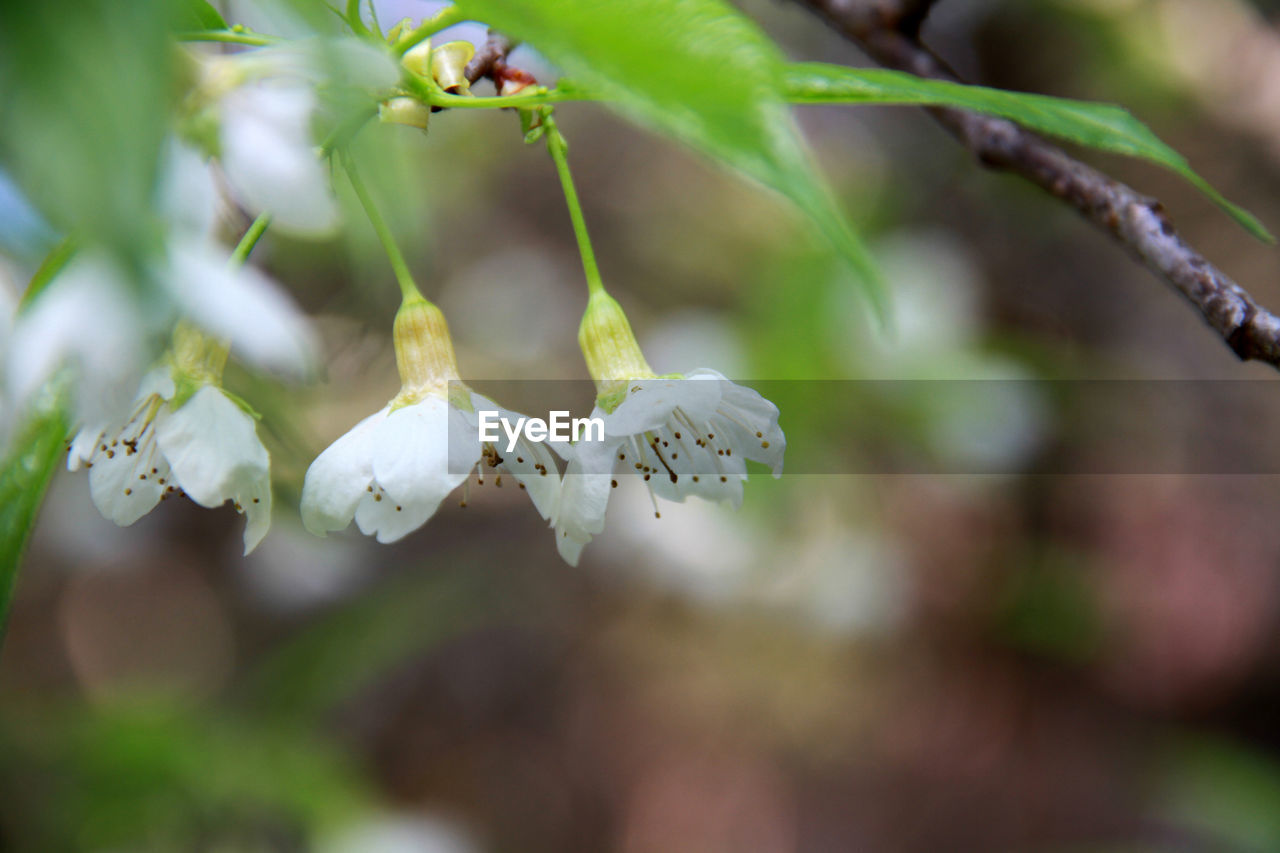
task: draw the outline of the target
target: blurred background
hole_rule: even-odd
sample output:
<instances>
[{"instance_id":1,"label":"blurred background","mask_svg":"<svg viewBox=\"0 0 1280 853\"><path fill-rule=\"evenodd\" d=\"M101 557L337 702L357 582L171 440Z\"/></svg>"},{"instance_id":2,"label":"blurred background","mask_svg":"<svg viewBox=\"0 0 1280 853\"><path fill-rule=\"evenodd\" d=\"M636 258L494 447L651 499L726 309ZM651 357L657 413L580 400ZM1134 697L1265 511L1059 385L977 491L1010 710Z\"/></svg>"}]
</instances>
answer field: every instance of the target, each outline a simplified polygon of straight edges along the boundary
<instances>
[{"instance_id":1,"label":"blurred background","mask_svg":"<svg viewBox=\"0 0 1280 853\"><path fill-rule=\"evenodd\" d=\"M118 529L97 515L83 475L56 476L26 563L0 660L0 849L19 851L692 851L1274 851L1280 838L1280 478L1262 475L1046 474L1074 429L1103 415L1030 381L1010 382L998 408L902 381L888 403L857 380L984 379L1252 380L1258 430L1277 416L1268 367L1241 363L1165 286L1070 211L1015 178L983 171L918 109L816 107L798 113L820 165L875 248L899 314L893 335L876 328L852 281L778 199L592 104L558 108L603 273L658 372L705 366L776 389L793 476L753 476L741 512L694 501L653 512L643 488L619 488L604 533L570 569L522 495L486 484L393 547L348 534L313 539L295 513L303 472L317 453L398 390L388 331L399 293L371 232L356 215L345 237L320 246L269 236L253 255L315 317L328 353L323 382L288 388L234 369L227 383L261 410L278 491L273 531L251 558L240 558L240 517L170 500L130 529ZM1280 231L1280 3L1227 0L941 0L924 39L972 82L1127 105L1224 192ZM463 371L482 392L487 380L587 378L575 340L586 291L556 175L542 147L525 147L512 113L435 113L429 132L374 125L357 142L423 289L449 317ZM1280 306L1276 249L1257 243L1184 182L1148 165L1083 151L1080 156L1163 201L1189 241L1271 307ZM864 65L865 57L792 4L749 0L741 4L794 58ZM816 475L830 458L865 466L900 447L976 475ZM290 22L232 2L226 17L276 33ZM41 227L7 204L5 233L38 242ZM380 2L382 24L441 4ZM510 60L550 81L554 73L523 47ZM1163 412L1151 412L1149 453L1160 455ZM9 267L19 281L31 262L15 252ZM1253 470L1223 447L1225 470Z\"/></svg>"}]
</instances>

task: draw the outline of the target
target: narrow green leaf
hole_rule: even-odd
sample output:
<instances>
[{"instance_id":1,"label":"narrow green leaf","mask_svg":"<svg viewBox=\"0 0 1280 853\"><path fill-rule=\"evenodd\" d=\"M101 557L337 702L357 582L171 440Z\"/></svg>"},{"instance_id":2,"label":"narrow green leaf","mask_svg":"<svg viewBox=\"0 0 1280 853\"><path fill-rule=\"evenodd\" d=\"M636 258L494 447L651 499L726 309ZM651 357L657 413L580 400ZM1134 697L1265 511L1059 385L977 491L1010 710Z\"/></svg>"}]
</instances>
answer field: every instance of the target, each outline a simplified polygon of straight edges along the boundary
<instances>
[{"instance_id":1,"label":"narrow green leaf","mask_svg":"<svg viewBox=\"0 0 1280 853\"><path fill-rule=\"evenodd\" d=\"M865 248L854 234L833 196L816 174L783 97L782 74L785 63L780 51L752 22L723 0L614 0L606 4L591 0L458 0L464 14L533 45L577 83L631 120L669 135L734 168L784 195L800 208L855 269L878 306L883 298L879 281Z\"/></svg>"},{"instance_id":2,"label":"narrow green leaf","mask_svg":"<svg viewBox=\"0 0 1280 853\"><path fill-rule=\"evenodd\" d=\"M180 28L194 30L222 31L230 28L219 11L207 0L185 0L182 4Z\"/></svg>"},{"instance_id":3,"label":"narrow green leaf","mask_svg":"<svg viewBox=\"0 0 1280 853\"><path fill-rule=\"evenodd\" d=\"M50 391L44 404L33 407L33 413L9 445L0 472L0 634L6 621L16 583L20 562L45 492L65 449L65 440L69 427L68 417L60 398L61 394Z\"/></svg>"},{"instance_id":4,"label":"narrow green leaf","mask_svg":"<svg viewBox=\"0 0 1280 853\"><path fill-rule=\"evenodd\" d=\"M1125 109L1111 104L1084 102L1042 95L1014 92L922 78L906 73L881 69L864 69L817 63L789 64L784 75L790 101L807 104L838 103L914 105L955 107L1009 119L1029 129L1091 147L1145 159L1174 171L1193 184L1252 234L1265 242L1276 242L1264 225L1246 210L1230 202L1192 169L1184 157L1165 143Z\"/></svg>"}]
</instances>

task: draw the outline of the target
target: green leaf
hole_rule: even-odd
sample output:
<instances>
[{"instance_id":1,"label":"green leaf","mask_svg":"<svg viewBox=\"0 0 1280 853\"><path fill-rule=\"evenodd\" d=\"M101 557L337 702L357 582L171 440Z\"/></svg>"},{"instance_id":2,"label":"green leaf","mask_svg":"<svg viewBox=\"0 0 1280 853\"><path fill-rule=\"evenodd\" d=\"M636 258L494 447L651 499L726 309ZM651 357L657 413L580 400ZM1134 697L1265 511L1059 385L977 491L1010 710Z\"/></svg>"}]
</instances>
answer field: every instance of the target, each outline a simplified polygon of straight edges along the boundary
<instances>
[{"instance_id":1,"label":"green leaf","mask_svg":"<svg viewBox=\"0 0 1280 853\"><path fill-rule=\"evenodd\" d=\"M1266 242L1276 242L1264 225L1246 210L1230 202L1192 169L1186 160L1122 107L922 78L902 72L880 69L864 69L817 63L789 64L785 73L787 91L790 101L807 104L838 103L912 105L953 107L1007 118L1029 129L1091 147L1145 159L1168 168L1192 183L1253 235Z\"/></svg>"},{"instance_id":2,"label":"green leaf","mask_svg":"<svg viewBox=\"0 0 1280 853\"><path fill-rule=\"evenodd\" d=\"M613 0L608 4L590 0L458 0L464 14L531 44L583 87L632 120L669 135L734 168L787 197L800 208L855 269L878 306L883 298L873 263L824 183L818 178L783 97L782 74L785 64L779 49L750 21L722 0Z\"/></svg>"},{"instance_id":3,"label":"green leaf","mask_svg":"<svg viewBox=\"0 0 1280 853\"><path fill-rule=\"evenodd\" d=\"M15 436L0 467L0 633L6 620L16 583L20 562L45 492L65 449L65 440L69 427L68 417L58 392L48 391L43 402L37 404L27 422Z\"/></svg>"},{"instance_id":4,"label":"green leaf","mask_svg":"<svg viewBox=\"0 0 1280 853\"><path fill-rule=\"evenodd\" d=\"M185 30L199 30L219 31L228 30L229 26L219 11L207 0L184 0L181 11L179 27Z\"/></svg>"}]
</instances>

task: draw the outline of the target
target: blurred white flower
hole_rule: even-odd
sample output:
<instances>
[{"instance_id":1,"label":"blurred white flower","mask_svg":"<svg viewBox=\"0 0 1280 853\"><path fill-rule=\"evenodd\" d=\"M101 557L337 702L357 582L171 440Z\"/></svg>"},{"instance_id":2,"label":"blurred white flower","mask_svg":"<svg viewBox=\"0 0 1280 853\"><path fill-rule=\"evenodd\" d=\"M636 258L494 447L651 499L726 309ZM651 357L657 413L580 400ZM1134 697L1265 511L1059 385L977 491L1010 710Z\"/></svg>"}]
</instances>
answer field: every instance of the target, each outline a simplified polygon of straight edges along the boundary
<instances>
[{"instance_id":1,"label":"blurred white flower","mask_svg":"<svg viewBox=\"0 0 1280 853\"><path fill-rule=\"evenodd\" d=\"M340 223L339 209L313 136L312 122L318 107L317 86L353 88L373 92L388 90L399 80L398 67L388 52L358 40L315 38L204 60L204 78L199 88L213 102L218 126L218 154L232 198L254 215L271 213L275 227L297 235L319 237L332 235Z\"/></svg>"},{"instance_id":2,"label":"blurred white flower","mask_svg":"<svg viewBox=\"0 0 1280 853\"><path fill-rule=\"evenodd\" d=\"M85 423L111 420L124 410L147 362L146 327L130 277L114 259L99 251L84 251L75 257L26 308L18 313L8 342L5 375L11 401L19 410L26 406L42 386L65 366L75 372L73 408Z\"/></svg>"},{"instance_id":3,"label":"blurred white flower","mask_svg":"<svg viewBox=\"0 0 1280 853\"><path fill-rule=\"evenodd\" d=\"M311 120L316 100L309 86L273 81L243 85L226 95L221 102L220 158L230 190L235 200L254 215L269 211L276 226L298 235L325 236L333 233L340 223L339 210L328 180L327 169L317 155L311 136Z\"/></svg>"},{"instance_id":4,"label":"blurred white flower","mask_svg":"<svg viewBox=\"0 0 1280 853\"><path fill-rule=\"evenodd\" d=\"M424 300L408 301L397 314L395 329L396 354L403 390L381 410L360 422L321 454L311 465L305 478L301 504L303 523L317 536L345 528L354 519L361 532L389 544L423 525L436 511L443 499L485 462L489 468L508 471L529 496L542 517L551 520L559 499L560 480L550 448L521 439L512 452L501 455L493 445L480 443L476 408L496 410L512 421L519 417L461 385L446 323L439 309Z\"/></svg>"},{"instance_id":5,"label":"blurred white flower","mask_svg":"<svg viewBox=\"0 0 1280 853\"><path fill-rule=\"evenodd\" d=\"M320 853L477 853L481 848L463 828L436 816L403 816L389 815L368 820L351 827L332 837L322 841L319 847Z\"/></svg>"},{"instance_id":6,"label":"blurred white flower","mask_svg":"<svg viewBox=\"0 0 1280 853\"><path fill-rule=\"evenodd\" d=\"M166 265L157 271L156 275L182 314L210 333L226 340L237 354L253 366L297 377L303 375L315 362L318 345L309 321L283 289L263 273L248 265L233 264L225 249L189 240L175 240L170 246Z\"/></svg>"},{"instance_id":7,"label":"blurred white flower","mask_svg":"<svg viewBox=\"0 0 1280 853\"><path fill-rule=\"evenodd\" d=\"M106 423L122 417L151 357L150 340L166 333L181 316L223 340L253 366L294 376L304 375L314 362L318 346L311 326L283 289L255 268L231 262L231 253L214 239L219 201L209 166L195 150L174 141L167 150L157 201L169 227L166 244L136 268L128 268L106 251L90 248L80 250L15 319L5 347L4 374L10 398L19 409L60 369L67 366L76 374L74 409L80 423Z\"/></svg>"},{"instance_id":8,"label":"blurred white flower","mask_svg":"<svg viewBox=\"0 0 1280 853\"><path fill-rule=\"evenodd\" d=\"M145 377L129 420L85 427L73 439L68 457L68 470L89 469L90 491L95 506L108 519L121 526L131 525L173 492L184 492L199 505L212 509L232 500L237 511L246 515L245 554L253 550L266 533L270 522L271 497L268 454L257 436L254 420L215 383L167 367L154 370ZM185 386L199 385L185 400L178 394L175 373Z\"/></svg>"}]
</instances>

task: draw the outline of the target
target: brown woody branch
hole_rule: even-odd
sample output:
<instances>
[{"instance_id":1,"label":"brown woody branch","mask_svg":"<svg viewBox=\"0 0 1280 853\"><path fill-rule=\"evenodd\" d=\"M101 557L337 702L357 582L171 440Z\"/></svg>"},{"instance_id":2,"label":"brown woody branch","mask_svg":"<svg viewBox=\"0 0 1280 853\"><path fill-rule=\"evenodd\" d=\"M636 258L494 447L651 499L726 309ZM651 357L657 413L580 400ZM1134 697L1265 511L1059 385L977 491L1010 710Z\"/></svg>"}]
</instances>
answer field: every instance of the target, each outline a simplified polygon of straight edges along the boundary
<instances>
[{"instance_id":1,"label":"brown woody branch","mask_svg":"<svg viewBox=\"0 0 1280 853\"><path fill-rule=\"evenodd\" d=\"M473 84L481 78L494 76L495 69L501 69L505 64L507 56L515 48L515 43L510 39L498 33L490 31L485 42L464 69L464 73L469 82Z\"/></svg>"},{"instance_id":2,"label":"brown woody branch","mask_svg":"<svg viewBox=\"0 0 1280 853\"><path fill-rule=\"evenodd\" d=\"M1181 294L1242 360L1260 360L1280 369L1280 318L1259 305L1248 292L1187 244L1174 228L1159 202L1070 157L1062 150L1006 120L951 108L930 108L929 112L985 166L1018 174L1075 208L1080 214L1111 235L1134 256ZM935 0L795 0L824 18L834 29L857 44L883 66L929 78L958 80L957 76L918 40L919 28Z\"/></svg>"}]
</instances>

